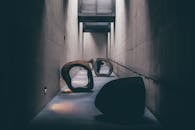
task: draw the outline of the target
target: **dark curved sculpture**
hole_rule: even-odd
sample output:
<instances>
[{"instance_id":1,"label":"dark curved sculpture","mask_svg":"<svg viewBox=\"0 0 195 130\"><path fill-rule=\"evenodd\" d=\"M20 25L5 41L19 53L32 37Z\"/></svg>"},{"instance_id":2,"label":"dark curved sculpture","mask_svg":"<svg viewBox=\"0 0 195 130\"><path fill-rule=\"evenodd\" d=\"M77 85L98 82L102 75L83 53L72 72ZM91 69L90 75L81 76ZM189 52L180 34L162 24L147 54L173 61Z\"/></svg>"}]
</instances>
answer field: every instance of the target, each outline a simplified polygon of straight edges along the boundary
<instances>
[{"instance_id":1,"label":"dark curved sculpture","mask_svg":"<svg viewBox=\"0 0 195 130\"><path fill-rule=\"evenodd\" d=\"M95 101L95 105L104 115L106 117L110 119L123 121L141 119L144 113L145 105L145 88L143 80L141 77L130 77L128 78L123 78L115 80L112 81L106 84L105 84L96 97Z\"/></svg>"},{"instance_id":2,"label":"dark curved sculpture","mask_svg":"<svg viewBox=\"0 0 195 130\"><path fill-rule=\"evenodd\" d=\"M108 77L112 74L113 70L113 66L109 60L104 58L97 58L94 64L94 68L95 74L99 77ZM101 65L105 64L102 62L104 62L108 65L109 69L109 70L108 74L102 74L100 73Z\"/></svg>"},{"instance_id":3,"label":"dark curved sculpture","mask_svg":"<svg viewBox=\"0 0 195 130\"><path fill-rule=\"evenodd\" d=\"M91 91L91 88L92 90L94 85L92 72L88 62L86 61L81 60L77 60L77 61L70 62L64 65L61 70L61 74L63 78L67 84L68 86L72 91L73 92L86 92ZM74 86L72 86L70 72L71 68L73 68L74 67L81 67L85 69L86 71L87 69L88 83L86 86L82 87L74 88Z\"/></svg>"}]
</instances>

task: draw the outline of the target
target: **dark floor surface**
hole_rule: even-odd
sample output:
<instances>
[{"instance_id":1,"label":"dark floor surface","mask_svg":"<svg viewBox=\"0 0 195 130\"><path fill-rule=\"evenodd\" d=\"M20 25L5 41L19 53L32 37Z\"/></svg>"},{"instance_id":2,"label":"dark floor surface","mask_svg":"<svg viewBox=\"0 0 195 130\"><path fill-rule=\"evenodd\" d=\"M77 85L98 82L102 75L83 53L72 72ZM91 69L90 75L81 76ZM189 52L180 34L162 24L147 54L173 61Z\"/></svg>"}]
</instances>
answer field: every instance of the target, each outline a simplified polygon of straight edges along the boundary
<instances>
[{"instance_id":1,"label":"dark floor surface","mask_svg":"<svg viewBox=\"0 0 195 130\"><path fill-rule=\"evenodd\" d=\"M103 85L108 82L118 78L113 74L112 73L111 77L98 77L94 76L94 87L93 92L85 93L67 93L63 91L59 92L59 93L31 122L30 126L29 127L30 130L157 130L161 129L161 127L159 123L155 117L153 115L146 107L145 112L143 119L139 121L125 122L116 122L108 120L107 120L103 117L101 112L97 110L94 104L94 101L97 94ZM81 70L75 77L75 83L80 83L82 82L84 73Z\"/></svg>"}]
</instances>

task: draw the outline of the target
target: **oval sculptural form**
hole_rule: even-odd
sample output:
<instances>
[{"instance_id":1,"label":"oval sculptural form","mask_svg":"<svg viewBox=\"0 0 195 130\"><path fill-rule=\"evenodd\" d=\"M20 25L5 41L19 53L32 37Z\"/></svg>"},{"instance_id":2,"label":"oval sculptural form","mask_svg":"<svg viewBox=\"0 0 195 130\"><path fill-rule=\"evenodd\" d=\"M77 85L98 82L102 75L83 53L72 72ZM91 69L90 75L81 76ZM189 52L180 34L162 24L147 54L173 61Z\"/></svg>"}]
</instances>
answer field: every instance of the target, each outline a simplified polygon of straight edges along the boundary
<instances>
[{"instance_id":1,"label":"oval sculptural form","mask_svg":"<svg viewBox=\"0 0 195 130\"><path fill-rule=\"evenodd\" d=\"M94 64L94 68L95 74L99 77L108 77L112 74L113 70L113 66L109 60L104 58L97 58ZM108 73L100 73L101 66L105 63L107 64L105 65L107 65L109 69Z\"/></svg>"},{"instance_id":2,"label":"oval sculptural form","mask_svg":"<svg viewBox=\"0 0 195 130\"><path fill-rule=\"evenodd\" d=\"M94 85L92 72L88 62L86 61L80 60L76 60L78 61L73 61L68 63L63 66L61 70L61 74L63 78L67 84L69 88L69 90L70 88L72 92L86 92L91 91L92 88L93 90L93 85ZM74 67L80 67L84 68L87 72L88 82L86 86L80 87L75 88L72 84L71 80L72 81L70 74L70 70Z\"/></svg>"},{"instance_id":3,"label":"oval sculptural form","mask_svg":"<svg viewBox=\"0 0 195 130\"><path fill-rule=\"evenodd\" d=\"M115 120L115 119L120 121L141 119L144 113L145 105L145 88L143 80L141 77L130 77L128 78L123 78L115 80L112 81L106 84L105 84L96 97L95 101L95 105L104 115L106 117L110 119Z\"/></svg>"}]
</instances>

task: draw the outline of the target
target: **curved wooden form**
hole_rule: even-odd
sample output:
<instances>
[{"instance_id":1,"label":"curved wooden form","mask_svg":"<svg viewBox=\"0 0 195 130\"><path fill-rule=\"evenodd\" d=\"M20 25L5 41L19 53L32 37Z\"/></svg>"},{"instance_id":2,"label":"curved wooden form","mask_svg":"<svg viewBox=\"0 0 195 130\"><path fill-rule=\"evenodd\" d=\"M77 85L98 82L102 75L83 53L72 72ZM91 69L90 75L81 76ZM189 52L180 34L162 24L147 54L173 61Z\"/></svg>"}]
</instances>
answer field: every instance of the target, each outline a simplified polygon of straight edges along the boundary
<instances>
[{"instance_id":1,"label":"curved wooden form","mask_svg":"<svg viewBox=\"0 0 195 130\"><path fill-rule=\"evenodd\" d=\"M93 69L94 67L94 59L91 59L87 61L90 65L91 64L90 68Z\"/></svg>"}]
</instances>

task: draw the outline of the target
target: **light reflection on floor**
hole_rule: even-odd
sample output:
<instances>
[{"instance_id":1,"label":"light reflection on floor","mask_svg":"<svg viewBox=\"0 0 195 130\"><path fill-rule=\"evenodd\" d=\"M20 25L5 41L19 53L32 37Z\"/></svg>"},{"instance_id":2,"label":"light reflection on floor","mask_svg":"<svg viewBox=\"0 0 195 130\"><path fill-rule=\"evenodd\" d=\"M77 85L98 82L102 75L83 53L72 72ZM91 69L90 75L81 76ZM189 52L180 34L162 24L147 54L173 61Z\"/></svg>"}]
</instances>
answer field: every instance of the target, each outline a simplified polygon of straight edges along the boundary
<instances>
[{"instance_id":1,"label":"light reflection on floor","mask_svg":"<svg viewBox=\"0 0 195 130\"><path fill-rule=\"evenodd\" d=\"M67 113L71 113L69 112L73 111L74 107L75 109L74 103L65 101L65 102L56 103L52 104L49 106L49 110L53 111L59 114Z\"/></svg>"}]
</instances>

